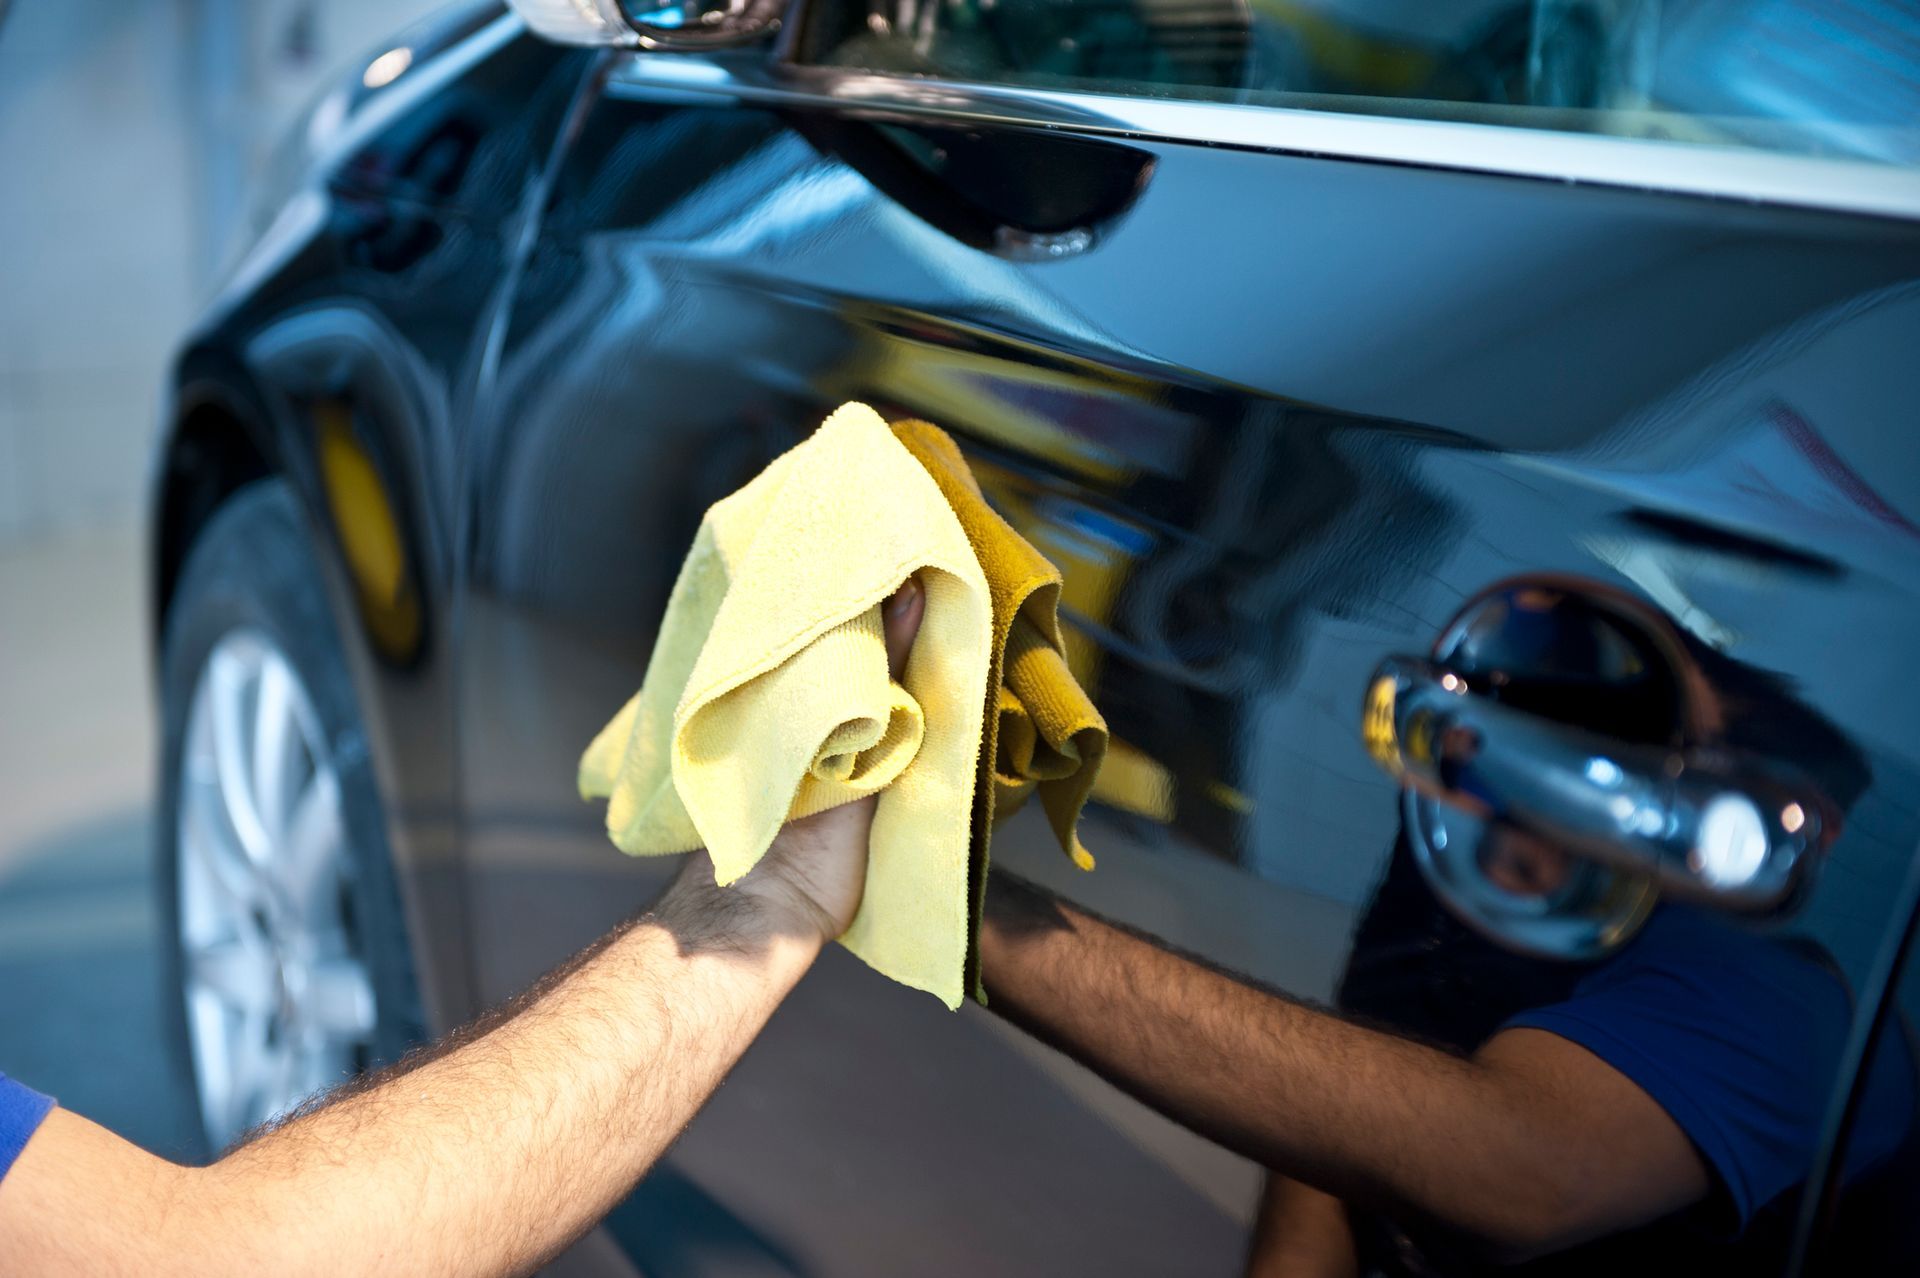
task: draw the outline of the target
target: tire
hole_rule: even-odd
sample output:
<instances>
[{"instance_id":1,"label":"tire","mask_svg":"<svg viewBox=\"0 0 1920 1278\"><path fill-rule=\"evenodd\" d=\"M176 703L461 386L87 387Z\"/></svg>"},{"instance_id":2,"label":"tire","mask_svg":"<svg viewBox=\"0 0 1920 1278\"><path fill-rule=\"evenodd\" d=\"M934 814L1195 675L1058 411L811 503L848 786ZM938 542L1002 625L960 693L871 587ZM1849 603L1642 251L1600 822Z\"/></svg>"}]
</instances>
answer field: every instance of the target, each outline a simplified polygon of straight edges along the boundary
<instances>
[{"instance_id":1,"label":"tire","mask_svg":"<svg viewBox=\"0 0 1920 1278\"><path fill-rule=\"evenodd\" d=\"M216 511L192 547L164 622L159 667L162 744L156 839L163 1000L210 1150L217 1151L316 1092L399 1056L423 1037L418 988L366 740L306 521L284 480L248 484Z\"/></svg>"}]
</instances>

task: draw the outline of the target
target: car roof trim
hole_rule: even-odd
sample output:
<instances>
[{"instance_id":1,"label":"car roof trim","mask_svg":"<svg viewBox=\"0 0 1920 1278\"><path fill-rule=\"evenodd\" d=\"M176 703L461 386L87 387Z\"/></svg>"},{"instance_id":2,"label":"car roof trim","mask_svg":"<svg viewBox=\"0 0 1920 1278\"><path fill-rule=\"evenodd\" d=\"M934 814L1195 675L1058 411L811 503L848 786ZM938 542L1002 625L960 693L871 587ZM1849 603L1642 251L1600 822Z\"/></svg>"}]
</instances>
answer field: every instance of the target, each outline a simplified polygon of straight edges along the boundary
<instances>
[{"instance_id":1,"label":"car roof trim","mask_svg":"<svg viewBox=\"0 0 1920 1278\"><path fill-rule=\"evenodd\" d=\"M638 53L620 59L607 87L615 94L712 94L774 105L1051 128L1092 134L1481 173L1920 221L1920 169L1704 144L1592 135L1483 124L982 84L769 62L763 54L722 56Z\"/></svg>"}]
</instances>

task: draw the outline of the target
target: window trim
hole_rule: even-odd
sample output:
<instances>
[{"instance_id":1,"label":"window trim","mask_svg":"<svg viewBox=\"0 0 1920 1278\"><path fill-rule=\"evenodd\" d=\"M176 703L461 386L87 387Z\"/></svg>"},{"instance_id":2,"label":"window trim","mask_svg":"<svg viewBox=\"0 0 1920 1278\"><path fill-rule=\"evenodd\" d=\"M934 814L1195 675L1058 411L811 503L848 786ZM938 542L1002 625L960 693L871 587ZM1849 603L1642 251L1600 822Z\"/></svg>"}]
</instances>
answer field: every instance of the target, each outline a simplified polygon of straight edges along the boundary
<instances>
[{"instance_id":1,"label":"window trim","mask_svg":"<svg viewBox=\"0 0 1920 1278\"><path fill-rule=\"evenodd\" d=\"M1920 169L1729 147L1457 122L966 82L775 62L759 51L750 54L708 55L636 53L617 60L606 89L615 96L712 95L765 105L836 110L861 116L925 118L1045 128L1126 139L1204 144L1226 148L1485 174L1920 221Z\"/></svg>"}]
</instances>

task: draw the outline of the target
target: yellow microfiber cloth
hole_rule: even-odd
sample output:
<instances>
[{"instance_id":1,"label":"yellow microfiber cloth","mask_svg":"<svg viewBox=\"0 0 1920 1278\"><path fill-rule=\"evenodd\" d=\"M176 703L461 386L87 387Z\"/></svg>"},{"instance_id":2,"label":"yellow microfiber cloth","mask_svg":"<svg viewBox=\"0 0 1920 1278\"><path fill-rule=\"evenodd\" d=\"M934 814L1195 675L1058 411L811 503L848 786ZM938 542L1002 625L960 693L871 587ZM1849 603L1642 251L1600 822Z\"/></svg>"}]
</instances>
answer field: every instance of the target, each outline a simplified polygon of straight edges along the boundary
<instances>
[{"instance_id":1,"label":"yellow microfiber cloth","mask_svg":"<svg viewBox=\"0 0 1920 1278\"><path fill-rule=\"evenodd\" d=\"M970 935L969 859L976 770L985 717L994 621L988 586L966 534L933 478L870 407L849 403L740 490L709 508L673 589L641 690L596 737L580 760L582 797L608 797L607 830L618 848L639 856L707 848L720 884L735 881L759 860L783 823L884 789L873 818L865 899L842 942L881 973L959 1006ZM889 679L879 607L907 576L917 573L926 595L924 618L899 686Z\"/></svg>"},{"instance_id":2,"label":"yellow microfiber cloth","mask_svg":"<svg viewBox=\"0 0 1920 1278\"><path fill-rule=\"evenodd\" d=\"M992 638L987 685L990 697L979 758L970 849L969 902L972 919L977 920L983 894L993 823L1018 809L1036 789L1055 836L1079 868L1091 869L1094 861L1077 838L1077 824L1106 752L1109 735L1103 718L1067 667L1057 618L1061 581L1058 570L987 504L961 452L944 432L924 421L906 420L892 426L897 438L925 466L956 515L986 577L992 603ZM980 998L977 955L968 950L967 988Z\"/></svg>"}]
</instances>

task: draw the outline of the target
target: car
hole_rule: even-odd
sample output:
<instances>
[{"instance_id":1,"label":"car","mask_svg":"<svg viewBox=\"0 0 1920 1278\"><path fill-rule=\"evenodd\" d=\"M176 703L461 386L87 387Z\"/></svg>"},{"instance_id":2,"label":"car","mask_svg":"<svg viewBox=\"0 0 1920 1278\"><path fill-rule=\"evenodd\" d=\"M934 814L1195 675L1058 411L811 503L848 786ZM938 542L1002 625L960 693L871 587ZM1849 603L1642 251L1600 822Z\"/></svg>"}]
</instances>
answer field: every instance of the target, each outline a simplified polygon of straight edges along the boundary
<instances>
[{"instance_id":1,"label":"car","mask_svg":"<svg viewBox=\"0 0 1920 1278\"><path fill-rule=\"evenodd\" d=\"M1109 722L1113 744L1081 832L1099 868L1069 867L1031 811L997 830L993 863L1224 971L1428 1039L1496 1023L1625 950L1659 909L1686 909L1830 984L1830 1000L1752 1031L1817 1079L1789 1096L1790 1182L1715 1236L1716 1273L1913 1267L1915 934L1920 875L1920 692L1905 651L1920 631L1920 173L1912 165L1915 16L1899 5L1714 4L1712 24L1635 3L1399 6L1388 35L1340 36L1357 5L1229 1L809 0L716 7L462 3L369 57L301 119L262 186L253 234L181 346L167 386L151 496L152 631L163 731L157 850L164 976L210 1149L504 1001L648 900L672 865L618 855L575 786L579 752L640 683L677 568L703 513L849 400L950 431L996 510L1061 569L1068 661ZM1242 1264L1261 1171L975 1005L953 1012L831 950L656 1171L560 1264L577 1273L1224 1274ZM1538 50L1571 23L1584 32L1577 77ZM1304 89L1274 68L1305 57L1323 65Z\"/></svg>"}]
</instances>

